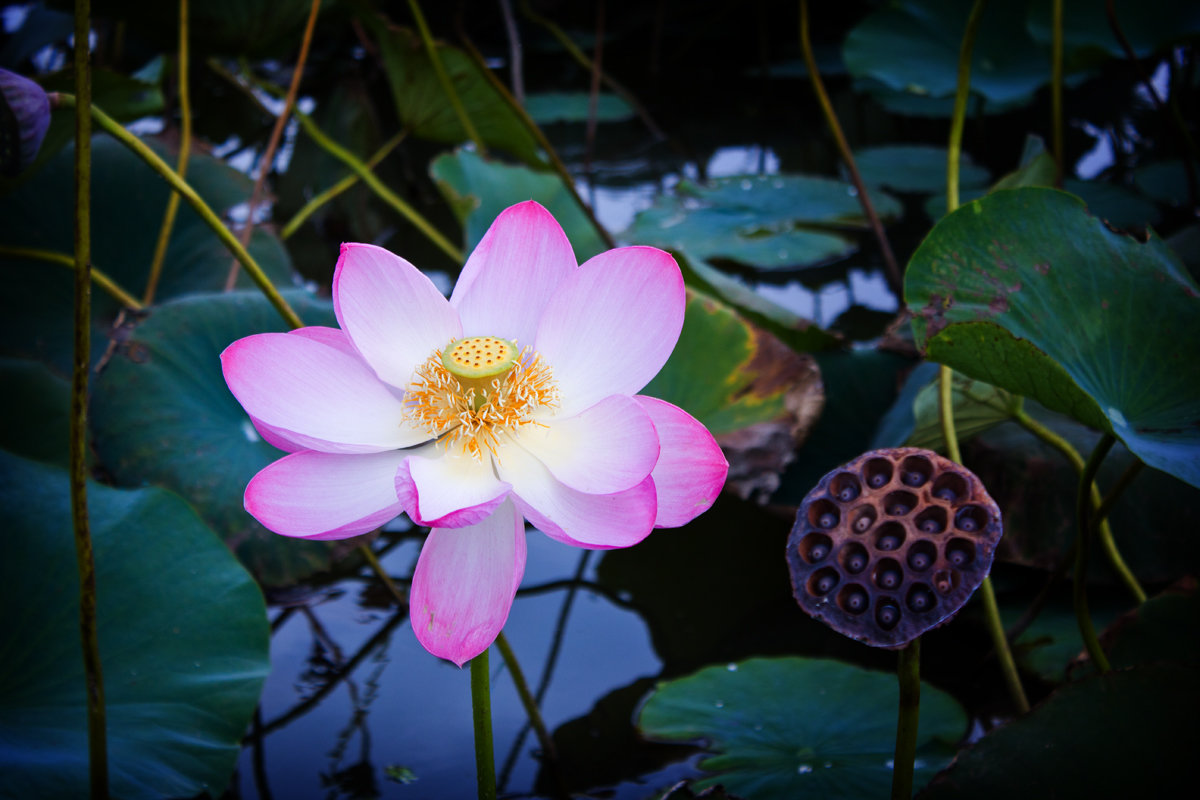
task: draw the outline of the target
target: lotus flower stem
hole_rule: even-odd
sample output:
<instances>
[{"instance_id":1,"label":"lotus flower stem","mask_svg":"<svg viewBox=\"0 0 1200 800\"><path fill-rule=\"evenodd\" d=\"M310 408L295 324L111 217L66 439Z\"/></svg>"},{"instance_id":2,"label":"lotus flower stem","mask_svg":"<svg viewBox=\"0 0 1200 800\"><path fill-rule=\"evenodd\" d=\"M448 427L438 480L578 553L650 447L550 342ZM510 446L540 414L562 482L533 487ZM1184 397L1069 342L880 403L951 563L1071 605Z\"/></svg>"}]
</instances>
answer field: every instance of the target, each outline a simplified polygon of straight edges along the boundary
<instances>
[{"instance_id":1,"label":"lotus flower stem","mask_svg":"<svg viewBox=\"0 0 1200 800\"><path fill-rule=\"evenodd\" d=\"M91 120L86 112L91 100L91 79L89 55L90 25L90 0L76 0L74 12L74 67L75 85L85 111L75 113L75 162L74 167L75 199L74 246L75 271L74 292L74 350L71 400L69 465L72 518L80 589L80 631L86 687L90 793L92 800L108 798L108 769L105 696L96 620L96 590L95 567L87 504L87 405L90 356L91 256L90 246Z\"/></svg>"},{"instance_id":2,"label":"lotus flower stem","mask_svg":"<svg viewBox=\"0 0 1200 800\"><path fill-rule=\"evenodd\" d=\"M1091 536L1091 525L1089 516L1092 509L1090 489L1101 464L1115 442L1115 437L1109 433L1105 433L1095 447L1080 476L1077 495L1076 512L1078 529L1074 572L1073 601L1080 632L1089 655L1101 673L1108 672L1111 668L1097 637L1088 610L1086 579Z\"/></svg>"},{"instance_id":3,"label":"lotus flower stem","mask_svg":"<svg viewBox=\"0 0 1200 800\"><path fill-rule=\"evenodd\" d=\"M896 741L893 762L893 774L891 796L892 800L909 800L912 795L915 756L919 724L920 696L920 636L899 651L897 670L899 689L899 698Z\"/></svg>"},{"instance_id":4,"label":"lotus flower stem","mask_svg":"<svg viewBox=\"0 0 1200 800\"><path fill-rule=\"evenodd\" d=\"M976 0L970 12L961 45L958 64L956 93L951 122L951 131L947 154L947 213L957 210L959 204L959 169L961 153L961 143L965 121L966 108L969 95L971 56L974 41L982 13L986 4L986 0Z\"/></svg>"},{"instance_id":5,"label":"lotus flower stem","mask_svg":"<svg viewBox=\"0 0 1200 800\"><path fill-rule=\"evenodd\" d=\"M420 36L436 75L467 137L474 143L477 153L482 157L487 157L487 147L478 131L473 124L446 70L420 6L418 0L408 0L408 4L417 26Z\"/></svg>"},{"instance_id":6,"label":"lotus flower stem","mask_svg":"<svg viewBox=\"0 0 1200 800\"><path fill-rule=\"evenodd\" d=\"M45 250L37 248L15 247L0 245L0 255L16 258L27 258L61 264L72 269L76 268L75 256L69 254ZM125 307L137 310L144 308L143 304L121 287L106 274L97 269L93 265L90 270L91 281L111 296Z\"/></svg>"},{"instance_id":7,"label":"lotus flower stem","mask_svg":"<svg viewBox=\"0 0 1200 800\"><path fill-rule=\"evenodd\" d=\"M166 180L170 186L188 202L240 262L250 277L286 322L294 328L303 327L303 323L261 268L224 223L191 186L185 181L148 146L97 107L91 105L91 117L99 127L130 149ZM55 100L60 106L75 107L78 103L76 96L65 93L58 93Z\"/></svg>"},{"instance_id":8,"label":"lotus flower stem","mask_svg":"<svg viewBox=\"0 0 1200 800\"><path fill-rule=\"evenodd\" d=\"M179 150L176 170L181 178L185 178L190 153L192 126L188 72L189 66L188 33L188 0L180 0L179 9L180 20L179 39L179 49L177 61L178 81L178 94L181 117ZM173 191L168 199L143 297L144 304L148 305L153 302L162 269L169 240L179 205L179 194Z\"/></svg>"},{"instance_id":9,"label":"lotus flower stem","mask_svg":"<svg viewBox=\"0 0 1200 800\"><path fill-rule=\"evenodd\" d=\"M496 800L496 782L493 747L490 695L490 680L488 662L488 650L484 649L480 654L471 659L470 666L473 720L474 725L477 790L478 800Z\"/></svg>"}]
</instances>

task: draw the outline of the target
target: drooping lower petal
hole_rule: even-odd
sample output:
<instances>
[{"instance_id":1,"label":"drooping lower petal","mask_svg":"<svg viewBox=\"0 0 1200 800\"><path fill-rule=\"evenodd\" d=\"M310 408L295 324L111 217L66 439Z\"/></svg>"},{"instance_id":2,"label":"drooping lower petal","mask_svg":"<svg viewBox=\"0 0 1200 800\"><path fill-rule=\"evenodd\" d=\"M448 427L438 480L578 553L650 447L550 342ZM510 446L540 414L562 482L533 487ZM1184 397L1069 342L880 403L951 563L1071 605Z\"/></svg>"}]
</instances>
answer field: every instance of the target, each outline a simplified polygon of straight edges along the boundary
<instances>
[{"instance_id":1,"label":"drooping lower petal","mask_svg":"<svg viewBox=\"0 0 1200 800\"><path fill-rule=\"evenodd\" d=\"M462 528L433 528L422 548L412 580L409 613L417 638L430 653L449 660L460 666L488 648L504 626L525 566L526 554L524 523L511 502L504 502L489 516L477 524Z\"/></svg>"},{"instance_id":2,"label":"drooping lower petal","mask_svg":"<svg viewBox=\"0 0 1200 800\"><path fill-rule=\"evenodd\" d=\"M552 367L561 395L561 414L570 417L612 394L635 394L658 373L676 344L684 319L685 291L680 271L672 256L658 249L638 246L611 250L593 257L563 281L542 316L534 346Z\"/></svg>"},{"instance_id":3,"label":"drooping lower petal","mask_svg":"<svg viewBox=\"0 0 1200 800\"><path fill-rule=\"evenodd\" d=\"M609 494L628 489L642 482L659 459L659 444L655 429L649 416L636 401L626 395L612 395L573 417L565 418L542 418L535 424L522 428L519 435L519 444L537 457L559 481L576 490L593 494Z\"/></svg>"},{"instance_id":4,"label":"drooping lower petal","mask_svg":"<svg viewBox=\"0 0 1200 800\"><path fill-rule=\"evenodd\" d=\"M489 460L479 461L468 455L442 451L441 445L431 445L417 450L405 460L396 474L395 489L406 511L415 523L432 527L459 528L476 524L492 513L508 496L511 486L495 477Z\"/></svg>"},{"instance_id":5,"label":"drooping lower petal","mask_svg":"<svg viewBox=\"0 0 1200 800\"><path fill-rule=\"evenodd\" d=\"M561 227L547 210L533 200L509 207L498 216L470 255L460 275L450 299L462 319L464 336L491 335L518 341L523 345L532 344L542 312L561 281L576 270L577 264L571 245Z\"/></svg>"},{"instance_id":6,"label":"drooping lower petal","mask_svg":"<svg viewBox=\"0 0 1200 800\"><path fill-rule=\"evenodd\" d=\"M253 419L265 424L277 435L300 447L327 452L358 453L373 452L415 445L428 439L428 435L405 422L400 398L380 382L362 359L309 337L280 333L266 333L246 337L231 344L221 355L223 374L231 391Z\"/></svg>"},{"instance_id":7,"label":"drooping lower petal","mask_svg":"<svg viewBox=\"0 0 1200 800\"><path fill-rule=\"evenodd\" d=\"M517 444L505 448L497 465L499 476L513 486L513 499L519 511L537 528L553 538L571 545L600 549L626 547L641 541L653 528L656 509L654 481L648 476L637 485L625 491L609 494L588 494L571 488L556 479L540 461Z\"/></svg>"},{"instance_id":8,"label":"drooping lower petal","mask_svg":"<svg viewBox=\"0 0 1200 800\"><path fill-rule=\"evenodd\" d=\"M638 395L634 398L652 418L661 446L661 455L651 474L657 491L657 509L655 527L677 527L685 524L710 507L723 487L729 464L711 433L688 413L671 404L656 398Z\"/></svg>"},{"instance_id":9,"label":"drooping lower petal","mask_svg":"<svg viewBox=\"0 0 1200 800\"><path fill-rule=\"evenodd\" d=\"M333 296L338 322L379 378L394 387L404 389L412 378L415 368L433 352L444 348L448 342L462 334L457 313L427 277L407 261L382 248L365 244L347 243L342 246L333 281Z\"/></svg>"},{"instance_id":10,"label":"drooping lower petal","mask_svg":"<svg viewBox=\"0 0 1200 800\"><path fill-rule=\"evenodd\" d=\"M245 509L267 528L283 535L313 539L341 539L370 531L400 514L403 509L395 491L395 473L406 453L392 451L370 454L334 454L305 451L291 454L267 466L250 481L245 492Z\"/></svg>"}]
</instances>

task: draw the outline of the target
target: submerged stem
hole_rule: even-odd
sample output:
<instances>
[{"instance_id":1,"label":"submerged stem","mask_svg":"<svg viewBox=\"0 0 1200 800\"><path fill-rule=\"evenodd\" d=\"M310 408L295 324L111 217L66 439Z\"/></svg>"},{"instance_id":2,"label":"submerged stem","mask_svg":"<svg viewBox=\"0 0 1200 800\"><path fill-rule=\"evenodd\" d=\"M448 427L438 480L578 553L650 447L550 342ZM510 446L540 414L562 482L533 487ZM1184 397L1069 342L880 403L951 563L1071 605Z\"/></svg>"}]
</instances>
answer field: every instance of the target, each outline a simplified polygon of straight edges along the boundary
<instances>
[{"instance_id":1,"label":"submerged stem","mask_svg":"<svg viewBox=\"0 0 1200 800\"><path fill-rule=\"evenodd\" d=\"M488 650L486 649L470 661L471 686L477 783L477 795L480 800L496 800L496 781L494 760L490 694L490 680L488 662Z\"/></svg>"},{"instance_id":2,"label":"submerged stem","mask_svg":"<svg viewBox=\"0 0 1200 800\"><path fill-rule=\"evenodd\" d=\"M543 762L554 775L556 784L559 783L557 765L557 750L540 712L538 702L534 697L514 652L502 631L497 636L495 643L512 678L513 682L528 718L535 731L542 749ZM562 785L558 786L560 796L568 796Z\"/></svg>"},{"instance_id":3,"label":"submerged stem","mask_svg":"<svg viewBox=\"0 0 1200 800\"><path fill-rule=\"evenodd\" d=\"M919 725L920 695L920 636L899 651L897 669L899 696L896 742L893 761L892 800L911 800L915 755Z\"/></svg>"},{"instance_id":4,"label":"submerged stem","mask_svg":"<svg viewBox=\"0 0 1200 800\"><path fill-rule=\"evenodd\" d=\"M1089 655L1101 673L1109 672L1110 665L1096 635L1089 612L1086 586L1087 570L1091 536L1091 527L1089 516L1092 506L1090 492L1096 474L1105 457L1115 443L1115 436L1106 432L1095 447L1081 474L1078 486L1076 507L1077 527L1077 543L1074 573L1073 602L1080 632Z\"/></svg>"}]
</instances>

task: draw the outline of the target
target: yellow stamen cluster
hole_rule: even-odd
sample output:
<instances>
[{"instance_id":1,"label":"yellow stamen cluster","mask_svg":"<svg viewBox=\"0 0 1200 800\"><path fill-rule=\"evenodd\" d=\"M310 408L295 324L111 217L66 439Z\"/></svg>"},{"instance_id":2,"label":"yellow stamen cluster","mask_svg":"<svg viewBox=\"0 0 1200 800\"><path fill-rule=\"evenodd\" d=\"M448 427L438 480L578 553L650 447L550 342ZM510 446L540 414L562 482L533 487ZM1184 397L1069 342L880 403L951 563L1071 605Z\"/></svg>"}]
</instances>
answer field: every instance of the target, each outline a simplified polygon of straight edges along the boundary
<instances>
[{"instance_id":1,"label":"yellow stamen cluster","mask_svg":"<svg viewBox=\"0 0 1200 800\"><path fill-rule=\"evenodd\" d=\"M540 424L532 418L537 411L557 406L558 392L550 367L528 347L516 354L514 343L490 337L454 341L442 351L435 352L418 367L413 380L406 389L405 414L412 422L440 439L446 450L456 449L481 461L486 454L495 454L504 434L516 434L523 426ZM462 375L463 368L474 362L474 353L479 350L486 353L501 353L511 365L498 374L486 376L486 383L472 375Z\"/></svg>"}]
</instances>

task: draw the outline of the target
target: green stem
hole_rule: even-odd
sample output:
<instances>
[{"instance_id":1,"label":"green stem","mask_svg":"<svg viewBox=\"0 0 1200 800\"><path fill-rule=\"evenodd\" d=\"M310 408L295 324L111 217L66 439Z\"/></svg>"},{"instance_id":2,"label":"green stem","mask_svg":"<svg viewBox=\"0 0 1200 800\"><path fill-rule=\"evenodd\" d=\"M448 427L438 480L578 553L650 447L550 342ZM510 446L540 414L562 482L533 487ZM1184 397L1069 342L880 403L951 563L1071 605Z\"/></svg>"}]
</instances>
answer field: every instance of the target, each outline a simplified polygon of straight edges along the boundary
<instances>
[{"instance_id":1,"label":"green stem","mask_svg":"<svg viewBox=\"0 0 1200 800\"><path fill-rule=\"evenodd\" d=\"M471 685L477 783L477 795L480 800L496 800L496 782L493 745L490 696L490 680L488 662L488 650L486 649L470 662Z\"/></svg>"},{"instance_id":2,"label":"green stem","mask_svg":"<svg viewBox=\"0 0 1200 800\"><path fill-rule=\"evenodd\" d=\"M34 248L0 245L0 255L16 258L27 258L61 264L71 269L76 269L75 257L68 254ZM97 269L93 265L90 269L91 281L102 289L124 306L138 311L143 308L143 304L117 284L106 274Z\"/></svg>"},{"instance_id":3,"label":"green stem","mask_svg":"<svg viewBox=\"0 0 1200 800\"><path fill-rule=\"evenodd\" d=\"M384 201L404 217L436 246L459 265L465 261L462 252L452 244L430 223L411 206L382 183L361 159L351 153L324 133L308 115L296 109L293 114L305 132L320 147L346 165ZM263 81L256 80L255 84L272 94L279 95L279 88ZM240 86L242 82L234 76L223 73Z\"/></svg>"},{"instance_id":4,"label":"green stem","mask_svg":"<svg viewBox=\"0 0 1200 800\"><path fill-rule=\"evenodd\" d=\"M190 154L192 125L188 74L189 64L188 37L188 0L179 0L180 27L179 31L178 76L178 92L181 116L180 144L176 170L181 179L185 178ZM147 305L153 302L165 259L165 255L181 198L178 193L171 191L161 225L142 302Z\"/></svg>"},{"instance_id":5,"label":"green stem","mask_svg":"<svg viewBox=\"0 0 1200 800\"><path fill-rule=\"evenodd\" d=\"M261 202L267 175L271 171L278 145L293 108L315 29L315 24L321 4L321 0L312 0L310 11L282 111L276 118L265 150L260 160L260 165L247 208L246 222L239 235L239 241L244 247L248 245L253 232L256 211ZM230 267L224 287L225 291L230 291L235 287L240 264L236 259Z\"/></svg>"},{"instance_id":6,"label":"green stem","mask_svg":"<svg viewBox=\"0 0 1200 800\"><path fill-rule=\"evenodd\" d=\"M90 225L91 143L90 117L86 111L91 105L90 40L90 0L76 0L74 11L74 74L76 90L84 108L75 114L75 151L74 174L75 203L74 238L74 345L71 402L69 463L72 518L80 592L79 620L86 692L90 793L93 800L108 798L108 766L104 686L97 630L95 565L87 505L87 404L90 355L91 259Z\"/></svg>"},{"instance_id":7,"label":"green stem","mask_svg":"<svg viewBox=\"0 0 1200 800\"><path fill-rule=\"evenodd\" d=\"M1086 581L1091 537L1089 515L1092 507L1090 489L1101 464L1115 442L1115 436L1106 432L1097 444L1087 462L1079 479L1076 508L1077 526L1077 542L1074 572L1073 601L1080 632L1089 655L1101 673L1109 672L1110 666L1096 635L1088 609Z\"/></svg>"},{"instance_id":8,"label":"green stem","mask_svg":"<svg viewBox=\"0 0 1200 800\"><path fill-rule=\"evenodd\" d=\"M417 0L408 0L408 5L417 25L420 36L437 77L465 133L474 144L479 155L483 157L487 157L487 148L482 138L473 124L445 68L419 4Z\"/></svg>"},{"instance_id":9,"label":"green stem","mask_svg":"<svg viewBox=\"0 0 1200 800\"><path fill-rule=\"evenodd\" d=\"M1061 187L1064 173L1063 108L1062 104L1063 84L1063 0L1052 0L1052 46L1051 50L1052 68L1051 93L1052 119L1052 146L1055 165L1055 186Z\"/></svg>"},{"instance_id":10,"label":"green stem","mask_svg":"<svg viewBox=\"0 0 1200 800\"><path fill-rule=\"evenodd\" d=\"M294 234L305 221L321 207L349 189L361 180L358 175L352 172L336 183L313 197L285 224L280 233L280 238L285 240ZM380 148L364 165L371 170L376 166L401 143L407 134L407 130L402 130Z\"/></svg>"},{"instance_id":11,"label":"green stem","mask_svg":"<svg viewBox=\"0 0 1200 800\"><path fill-rule=\"evenodd\" d=\"M202 218L245 268L247 273L273 306L288 324L295 328L302 327L303 323L253 258L195 190L143 142L94 105L91 108L91 116L97 125L131 150L163 177L174 190L179 193ZM57 93L57 101L60 106L75 107L77 100L75 96L65 93Z\"/></svg>"},{"instance_id":12,"label":"green stem","mask_svg":"<svg viewBox=\"0 0 1200 800\"><path fill-rule=\"evenodd\" d=\"M1111 567L1139 605L1147 600L1146 593L1116 547L1114 536L1107 515L1112 503L1128 483L1136 474L1137 470L1132 468L1134 473L1126 472L1110 492L1107 505L1102 504L1100 492L1094 482L1090 490L1091 503L1095 510L1091 528L1098 534L1102 549ZM1085 468L1084 460L1077 450L1064 438L1032 418L1022 408L1013 413L1014 420L1032 434L1061 453L1071 464L1081 476Z\"/></svg>"},{"instance_id":13,"label":"green stem","mask_svg":"<svg viewBox=\"0 0 1200 800\"><path fill-rule=\"evenodd\" d=\"M363 544L358 549L368 564L396 601L399 608L403 609L407 604L407 598L394 583L369 545Z\"/></svg>"},{"instance_id":14,"label":"green stem","mask_svg":"<svg viewBox=\"0 0 1200 800\"><path fill-rule=\"evenodd\" d=\"M899 651L897 670L899 689L899 698L896 741L893 761L892 800L911 800L920 706L920 636Z\"/></svg>"},{"instance_id":15,"label":"green stem","mask_svg":"<svg viewBox=\"0 0 1200 800\"><path fill-rule=\"evenodd\" d=\"M971 10L961 44L957 70L957 86L951 124L951 131L947 159L947 213L951 212L959 208L959 176L961 147L970 82L971 56L973 45L986 0L976 0Z\"/></svg>"},{"instance_id":16,"label":"green stem","mask_svg":"<svg viewBox=\"0 0 1200 800\"><path fill-rule=\"evenodd\" d=\"M518 117L546 154L563 185L589 220L595 230L610 249L617 246L612 236L596 217L592 209L577 191L574 182L563 161L537 124L498 77L487 66L482 56L470 40L460 33L465 51L473 61L479 71Z\"/></svg>"},{"instance_id":17,"label":"green stem","mask_svg":"<svg viewBox=\"0 0 1200 800\"><path fill-rule=\"evenodd\" d=\"M856 163L818 71L809 36L808 0L800 0L800 43L813 88L825 119L841 156L847 167L858 194L858 198L872 230L879 244L888 274L888 280L896 292L902 291L902 274L866 187L857 168Z\"/></svg>"},{"instance_id":18,"label":"green stem","mask_svg":"<svg viewBox=\"0 0 1200 800\"><path fill-rule=\"evenodd\" d=\"M519 663L503 632L500 632L495 642L505 663L529 720L535 731L542 749L544 762L557 777L557 753L555 745L542 717L536 700L531 692ZM565 795L565 790L559 793Z\"/></svg>"}]
</instances>

